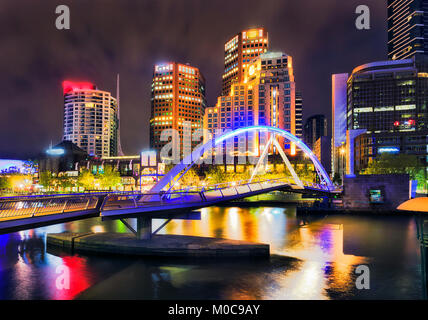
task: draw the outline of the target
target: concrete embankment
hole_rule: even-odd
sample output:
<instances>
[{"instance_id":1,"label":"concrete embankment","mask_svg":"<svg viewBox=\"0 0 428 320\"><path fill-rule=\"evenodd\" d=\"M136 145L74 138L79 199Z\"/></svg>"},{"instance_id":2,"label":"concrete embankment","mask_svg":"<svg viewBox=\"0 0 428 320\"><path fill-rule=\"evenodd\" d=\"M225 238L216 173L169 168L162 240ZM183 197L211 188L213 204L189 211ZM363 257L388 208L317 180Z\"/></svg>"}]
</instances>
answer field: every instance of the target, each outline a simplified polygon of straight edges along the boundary
<instances>
[{"instance_id":1,"label":"concrete embankment","mask_svg":"<svg viewBox=\"0 0 428 320\"><path fill-rule=\"evenodd\" d=\"M248 257L267 258L270 254L270 248L268 244L255 243L243 241L203 237L172 235L156 235L148 240L138 240L133 234L121 233L75 233L65 232L65 233L47 234L47 245L54 248L92 253L113 254L144 256L163 256L186 257L204 257L219 258L223 257L227 258Z\"/></svg>"}]
</instances>

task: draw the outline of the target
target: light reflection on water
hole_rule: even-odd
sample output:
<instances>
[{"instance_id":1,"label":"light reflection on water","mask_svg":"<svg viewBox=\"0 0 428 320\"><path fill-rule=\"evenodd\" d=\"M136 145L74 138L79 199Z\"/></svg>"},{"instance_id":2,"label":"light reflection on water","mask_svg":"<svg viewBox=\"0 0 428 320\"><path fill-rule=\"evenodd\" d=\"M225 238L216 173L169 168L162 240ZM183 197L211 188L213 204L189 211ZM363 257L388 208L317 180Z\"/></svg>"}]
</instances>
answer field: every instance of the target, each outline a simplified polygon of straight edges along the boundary
<instances>
[{"instance_id":1,"label":"light reflection on water","mask_svg":"<svg viewBox=\"0 0 428 320\"><path fill-rule=\"evenodd\" d=\"M277 208L260 208L214 207L202 209L201 220L173 220L158 234L175 234L217 237L266 243L270 243L272 256L269 261L227 260L210 260L156 259L124 257L89 256L62 252L46 252L45 243L46 233L67 231L78 232L128 232L120 221L101 221L97 218L78 221L0 236L0 299L71 299L75 298L198 299L420 299L422 294L420 275L420 257L414 221L409 217L375 217L330 216L325 218L297 217L295 207ZM355 267L361 264L369 265L371 274L371 290L356 290L355 285ZM57 290L55 283L57 277L56 268L63 263L71 269L70 290ZM154 220L153 231L165 221Z\"/></svg>"}]
</instances>

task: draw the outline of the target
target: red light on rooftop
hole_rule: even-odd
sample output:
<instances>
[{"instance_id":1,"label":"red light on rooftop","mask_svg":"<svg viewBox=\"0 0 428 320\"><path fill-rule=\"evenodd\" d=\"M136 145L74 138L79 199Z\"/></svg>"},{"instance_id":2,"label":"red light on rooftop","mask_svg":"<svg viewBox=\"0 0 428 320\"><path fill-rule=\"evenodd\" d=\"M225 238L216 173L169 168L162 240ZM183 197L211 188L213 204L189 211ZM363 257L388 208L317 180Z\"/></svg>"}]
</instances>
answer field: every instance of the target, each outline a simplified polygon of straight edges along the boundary
<instances>
[{"instance_id":1,"label":"red light on rooftop","mask_svg":"<svg viewBox=\"0 0 428 320\"><path fill-rule=\"evenodd\" d=\"M64 94L68 93L72 91L79 90L95 90L96 88L97 87L93 84L89 82L81 82L67 81L63 81L62 85L63 87L63 92Z\"/></svg>"}]
</instances>

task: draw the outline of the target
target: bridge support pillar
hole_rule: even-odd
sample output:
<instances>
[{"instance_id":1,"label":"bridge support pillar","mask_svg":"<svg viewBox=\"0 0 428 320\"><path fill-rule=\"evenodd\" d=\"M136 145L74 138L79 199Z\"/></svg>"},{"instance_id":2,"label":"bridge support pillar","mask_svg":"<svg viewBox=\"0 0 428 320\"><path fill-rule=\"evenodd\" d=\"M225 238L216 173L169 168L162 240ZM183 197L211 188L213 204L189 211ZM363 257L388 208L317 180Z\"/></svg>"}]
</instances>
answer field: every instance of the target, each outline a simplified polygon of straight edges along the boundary
<instances>
[{"instance_id":1,"label":"bridge support pillar","mask_svg":"<svg viewBox=\"0 0 428 320\"><path fill-rule=\"evenodd\" d=\"M147 239L151 239L152 235L152 220L151 218L143 217L138 217L137 220L137 238L140 240Z\"/></svg>"}]
</instances>

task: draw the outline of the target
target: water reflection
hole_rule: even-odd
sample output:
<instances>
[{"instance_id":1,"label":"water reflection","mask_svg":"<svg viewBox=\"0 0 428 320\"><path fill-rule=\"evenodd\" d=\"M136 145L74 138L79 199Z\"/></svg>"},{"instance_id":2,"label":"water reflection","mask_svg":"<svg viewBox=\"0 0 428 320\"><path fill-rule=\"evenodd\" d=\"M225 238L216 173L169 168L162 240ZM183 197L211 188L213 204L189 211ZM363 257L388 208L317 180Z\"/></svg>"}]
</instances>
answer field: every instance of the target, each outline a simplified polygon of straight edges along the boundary
<instances>
[{"instance_id":1,"label":"water reflection","mask_svg":"<svg viewBox=\"0 0 428 320\"><path fill-rule=\"evenodd\" d=\"M215 207L202 209L201 220L174 220L158 233L218 237L267 243L271 245L272 259L265 261L239 260L220 260L140 259L129 257L88 256L63 252L45 251L45 233L66 231L79 232L129 232L120 221L102 221L97 218L84 220L0 236L0 299L90 299L94 298L119 299L395 299L421 299L420 263L419 250L414 222L411 218L389 217L380 218L340 216L324 217L296 216L296 207L273 208L267 207L260 208ZM355 267L361 264L369 265L371 274L371 290L364 291L355 289ZM70 290L58 290L56 286L57 268L60 264L70 268ZM157 229L165 220L155 220L153 229ZM130 220L132 226L136 221Z\"/></svg>"}]
</instances>

